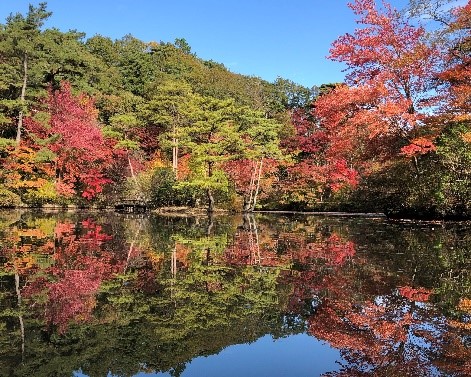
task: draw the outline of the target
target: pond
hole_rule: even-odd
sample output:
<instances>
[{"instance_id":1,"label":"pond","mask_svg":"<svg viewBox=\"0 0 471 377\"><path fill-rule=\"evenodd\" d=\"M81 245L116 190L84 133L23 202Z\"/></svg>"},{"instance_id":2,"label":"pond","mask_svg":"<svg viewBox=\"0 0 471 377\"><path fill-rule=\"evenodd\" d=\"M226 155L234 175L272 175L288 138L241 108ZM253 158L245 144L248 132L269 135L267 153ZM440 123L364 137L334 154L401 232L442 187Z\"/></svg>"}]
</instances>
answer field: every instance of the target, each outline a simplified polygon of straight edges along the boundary
<instances>
[{"instance_id":1,"label":"pond","mask_svg":"<svg viewBox=\"0 0 471 377\"><path fill-rule=\"evenodd\" d=\"M272 376L471 376L471 225L466 223L429 223L391 222L383 218L258 214L249 216L179 217L118 215L104 212L51 213L26 211L2 211L0 215L0 361L0 376Z\"/></svg>"}]
</instances>

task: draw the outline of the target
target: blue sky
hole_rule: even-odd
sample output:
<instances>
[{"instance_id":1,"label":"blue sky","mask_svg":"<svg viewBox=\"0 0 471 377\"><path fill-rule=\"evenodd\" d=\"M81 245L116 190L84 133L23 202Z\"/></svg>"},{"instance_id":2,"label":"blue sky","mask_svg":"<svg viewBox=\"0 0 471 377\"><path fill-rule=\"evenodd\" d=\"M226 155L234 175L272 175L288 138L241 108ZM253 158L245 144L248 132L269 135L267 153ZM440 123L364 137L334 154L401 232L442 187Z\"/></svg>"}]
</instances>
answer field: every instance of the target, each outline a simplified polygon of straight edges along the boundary
<instances>
[{"instance_id":1,"label":"blue sky","mask_svg":"<svg viewBox=\"0 0 471 377\"><path fill-rule=\"evenodd\" d=\"M348 0L79 0L48 0L48 9L54 13L46 25L64 31L75 29L86 33L88 37L98 34L118 39L129 33L142 40L172 42L177 38L185 38L197 55L202 58L222 63L233 72L256 76L271 81L280 76L309 87L325 83L343 81L342 65L326 59L331 43L339 36L356 28L353 12L347 7ZM18 12L26 14L29 2L37 6L38 0L0 0L0 22L3 23L9 14ZM408 0L392 0L392 4L401 8Z\"/></svg>"}]
</instances>

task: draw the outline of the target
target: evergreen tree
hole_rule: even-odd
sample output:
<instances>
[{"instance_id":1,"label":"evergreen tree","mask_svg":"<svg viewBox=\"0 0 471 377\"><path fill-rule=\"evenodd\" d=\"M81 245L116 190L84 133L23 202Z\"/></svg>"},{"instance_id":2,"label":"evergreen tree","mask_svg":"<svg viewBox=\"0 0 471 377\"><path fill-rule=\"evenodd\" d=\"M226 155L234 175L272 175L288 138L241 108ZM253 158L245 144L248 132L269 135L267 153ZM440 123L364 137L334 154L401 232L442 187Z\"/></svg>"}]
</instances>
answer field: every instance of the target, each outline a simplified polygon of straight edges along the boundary
<instances>
[{"instance_id":1,"label":"evergreen tree","mask_svg":"<svg viewBox=\"0 0 471 377\"><path fill-rule=\"evenodd\" d=\"M39 69L38 61L44 58L39 46L42 33L41 28L45 20L52 14L46 10L46 3L40 3L38 7L30 6L26 16L19 13L13 14L8 17L5 25L0 25L0 100L1 111L0 122L3 126L2 134L8 137L12 135L11 126L16 122L16 144L20 145L24 117L28 110L27 100L30 88L36 88L40 85L37 69Z\"/></svg>"}]
</instances>

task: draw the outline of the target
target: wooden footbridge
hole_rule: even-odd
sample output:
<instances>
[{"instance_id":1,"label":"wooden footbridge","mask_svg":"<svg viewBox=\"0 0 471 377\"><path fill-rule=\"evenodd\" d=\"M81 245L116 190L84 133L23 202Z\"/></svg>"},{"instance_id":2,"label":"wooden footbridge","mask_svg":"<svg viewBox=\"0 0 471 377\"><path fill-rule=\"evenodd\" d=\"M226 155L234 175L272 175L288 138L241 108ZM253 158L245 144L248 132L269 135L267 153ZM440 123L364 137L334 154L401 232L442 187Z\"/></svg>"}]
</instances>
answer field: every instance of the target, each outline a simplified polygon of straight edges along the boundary
<instances>
[{"instance_id":1,"label":"wooden footbridge","mask_svg":"<svg viewBox=\"0 0 471 377\"><path fill-rule=\"evenodd\" d=\"M149 206L147 202L143 200L135 199L125 199L120 201L115 204L114 208L116 212L125 213L146 213L149 208Z\"/></svg>"}]
</instances>

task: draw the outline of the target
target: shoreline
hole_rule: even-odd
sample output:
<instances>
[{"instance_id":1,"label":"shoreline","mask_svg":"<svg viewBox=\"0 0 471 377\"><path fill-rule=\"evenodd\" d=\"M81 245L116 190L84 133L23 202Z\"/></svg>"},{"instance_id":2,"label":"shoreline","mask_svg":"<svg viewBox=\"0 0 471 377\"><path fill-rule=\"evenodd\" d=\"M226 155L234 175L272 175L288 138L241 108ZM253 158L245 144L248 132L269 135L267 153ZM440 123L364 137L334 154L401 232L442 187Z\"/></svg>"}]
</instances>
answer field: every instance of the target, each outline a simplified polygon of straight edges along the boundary
<instances>
[{"instance_id":1,"label":"shoreline","mask_svg":"<svg viewBox=\"0 0 471 377\"><path fill-rule=\"evenodd\" d=\"M243 215L258 214L291 215L298 215L324 217L366 218L373 219L383 219L394 222L405 222L442 223L462 223L471 222L471 218L448 217L442 218L405 216L403 217L393 215L391 216L381 212L357 212L335 211L310 211L288 210L256 210L252 212L247 212L222 209L216 209L211 215ZM90 207L70 205L66 206L47 205L49 206L35 207L24 206L12 207L0 207L0 211L4 212L13 211L28 211L57 212L69 212L69 213L86 211L93 212L102 212L120 214L132 214L166 216L207 216L208 213L205 207L194 208L188 207L167 207L153 208L143 212L127 212L117 211L114 206L88 206Z\"/></svg>"},{"instance_id":2,"label":"shoreline","mask_svg":"<svg viewBox=\"0 0 471 377\"><path fill-rule=\"evenodd\" d=\"M277 210L258 210L251 213L286 214L290 214L311 215L316 216L349 217L355 217L376 218L387 218L387 216L383 213L356 212L334 211L299 211Z\"/></svg>"}]
</instances>

